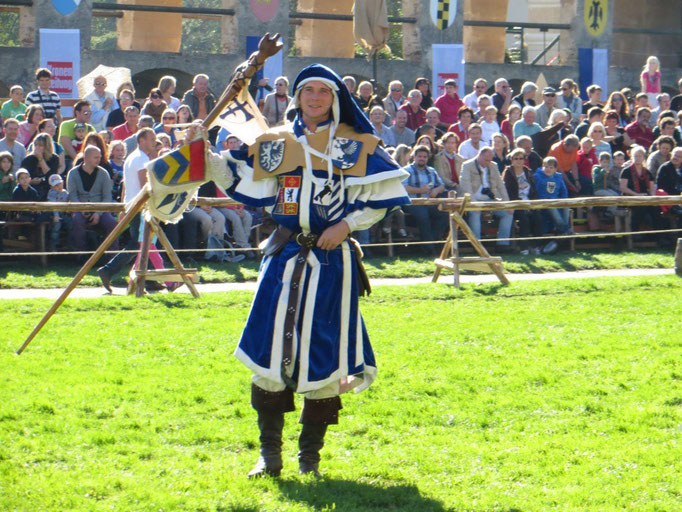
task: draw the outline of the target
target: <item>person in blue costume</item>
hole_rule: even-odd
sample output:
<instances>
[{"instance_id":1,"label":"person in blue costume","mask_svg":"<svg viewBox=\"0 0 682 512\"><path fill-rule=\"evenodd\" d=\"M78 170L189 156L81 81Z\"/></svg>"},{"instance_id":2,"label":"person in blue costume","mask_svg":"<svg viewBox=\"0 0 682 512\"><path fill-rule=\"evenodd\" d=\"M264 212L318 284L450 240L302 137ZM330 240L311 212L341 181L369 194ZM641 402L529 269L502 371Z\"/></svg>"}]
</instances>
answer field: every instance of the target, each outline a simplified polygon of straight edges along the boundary
<instances>
[{"instance_id":1,"label":"person in blue costume","mask_svg":"<svg viewBox=\"0 0 682 512\"><path fill-rule=\"evenodd\" d=\"M279 226L266 244L254 301L235 355L252 371L251 404L257 412L260 432L260 456L249 476L279 476L282 468L282 432L285 413L294 410L294 393L304 394L299 443L299 472L319 475L320 454L328 424L337 424L342 392L364 390L376 379L377 371L374 355L358 305L358 296L368 288L361 262L361 250L349 236L352 231L367 229L397 207L411 202L401 182L408 174L386 153L367 118L354 102L338 74L326 66L315 64L302 70L293 84L295 117L293 123L267 130L246 150L210 154L208 166L224 166L217 172L232 172L233 183L225 189L232 198L252 207L265 207Z\"/></svg>"}]
</instances>

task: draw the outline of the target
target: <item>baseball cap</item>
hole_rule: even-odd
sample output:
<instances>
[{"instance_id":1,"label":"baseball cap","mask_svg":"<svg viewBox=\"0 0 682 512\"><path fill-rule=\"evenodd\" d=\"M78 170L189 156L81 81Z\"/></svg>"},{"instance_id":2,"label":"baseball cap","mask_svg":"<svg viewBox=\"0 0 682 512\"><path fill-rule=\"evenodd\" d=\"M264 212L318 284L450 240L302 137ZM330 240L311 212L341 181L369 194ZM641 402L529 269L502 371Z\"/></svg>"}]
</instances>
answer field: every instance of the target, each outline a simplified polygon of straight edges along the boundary
<instances>
[{"instance_id":1,"label":"baseball cap","mask_svg":"<svg viewBox=\"0 0 682 512\"><path fill-rule=\"evenodd\" d=\"M542 92L543 95L547 95L556 94L556 90L552 87L545 87Z\"/></svg>"},{"instance_id":2,"label":"baseball cap","mask_svg":"<svg viewBox=\"0 0 682 512\"><path fill-rule=\"evenodd\" d=\"M74 126L74 130L77 129L85 129L86 127L87 126L83 123L76 123Z\"/></svg>"},{"instance_id":3,"label":"baseball cap","mask_svg":"<svg viewBox=\"0 0 682 512\"><path fill-rule=\"evenodd\" d=\"M58 184L63 182L63 180L61 176L57 174L53 174L48 178L48 182L50 186L54 186Z\"/></svg>"}]
</instances>

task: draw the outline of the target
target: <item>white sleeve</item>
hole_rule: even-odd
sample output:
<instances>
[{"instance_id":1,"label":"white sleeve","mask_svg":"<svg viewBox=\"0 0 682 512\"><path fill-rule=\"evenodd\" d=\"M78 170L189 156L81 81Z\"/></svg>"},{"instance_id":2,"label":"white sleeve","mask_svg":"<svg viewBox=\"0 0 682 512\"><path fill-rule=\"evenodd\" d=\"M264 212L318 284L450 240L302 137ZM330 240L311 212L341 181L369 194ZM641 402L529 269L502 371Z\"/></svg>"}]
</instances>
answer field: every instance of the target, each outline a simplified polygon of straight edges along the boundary
<instances>
[{"instance_id":1,"label":"white sleeve","mask_svg":"<svg viewBox=\"0 0 682 512\"><path fill-rule=\"evenodd\" d=\"M367 207L361 210L356 210L347 215L344 219L348 225L351 232L364 230L369 228L384 218L386 214L387 210L386 208L382 209L375 209Z\"/></svg>"}]
</instances>

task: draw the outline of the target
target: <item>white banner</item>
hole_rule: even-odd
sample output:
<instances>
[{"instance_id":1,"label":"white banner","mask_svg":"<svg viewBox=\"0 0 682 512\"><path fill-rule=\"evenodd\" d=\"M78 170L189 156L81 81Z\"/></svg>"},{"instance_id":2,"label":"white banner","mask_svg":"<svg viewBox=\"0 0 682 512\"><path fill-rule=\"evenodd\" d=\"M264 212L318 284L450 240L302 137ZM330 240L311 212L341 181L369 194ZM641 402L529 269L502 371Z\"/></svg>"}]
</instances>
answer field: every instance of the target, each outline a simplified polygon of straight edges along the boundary
<instances>
[{"instance_id":1,"label":"white banner","mask_svg":"<svg viewBox=\"0 0 682 512\"><path fill-rule=\"evenodd\" d=\"M210 127L219 126L236 136L243 142L249 145L254 144L257 137L264 133L268 128L267 123L248 92L248 85L241 89L237 98L231 101L213 122Z\"/></svg>"},{"instance_id":2,"label":"white banner","mask_svg":"<svg viewBox=\"0 0 682 512\"><path fill-rule=\"evenodd\" d=\"M607 98L609 89L608 86L609 64L609 53L608 49L595 48L593 51L592 76L592 83L599 85L602 89L602 96L601 98L604 102Z\"/></svg>"},{"instance_id":3,"label":"white banner","mask_svg":"<svg viewBox=\"0 0 682 512\"><path fill-rule=\"evenodd\" d=\"M461 99L466 94L465 83L465 74L464 45L460 44L432 44L432 68L433 72L432 79L433 89L432 93L434 98L443 94L444 90L444 82L449 79L456 79L458 86L458 93Z\"/></svg>"},{"instance_id":4,"label":"white banner","mask_svg":"<svg viewBox=\"0 0 682 512\"><path fill-rule=\"evenodd\" d=\"M53 77L50 89L58 93L62 99L79 99L77 81L80 77L80 29L46 29L40 28L40 67L47 67L52 73Z\"/></svg>"}]
</instances>

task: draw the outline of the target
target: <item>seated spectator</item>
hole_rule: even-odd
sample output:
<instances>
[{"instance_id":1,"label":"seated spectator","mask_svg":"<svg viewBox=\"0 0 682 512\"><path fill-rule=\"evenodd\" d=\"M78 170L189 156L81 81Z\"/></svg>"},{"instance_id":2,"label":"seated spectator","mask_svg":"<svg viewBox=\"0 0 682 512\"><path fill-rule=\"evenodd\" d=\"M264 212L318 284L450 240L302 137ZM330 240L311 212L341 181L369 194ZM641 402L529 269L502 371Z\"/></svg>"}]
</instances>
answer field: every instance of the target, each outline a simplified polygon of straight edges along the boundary
<instances>
[{"instance_id":1,"label":"seated spectator","mask_svg":"<svg viewBox=\"0 0 682 512\"><path fill-rule=\"evenodd\" d=\"M604 152L608 153L610 155L612 154L612 150L610 144L604 141L605 132L605 128L602 123L597 121L590 125L587 133L587 137L591 138L593 147L597 156Z\"/></svg>"},{"instance_id":2,"label":"seated spectator","mask_svg":"<svg viewBox=\"0 0 682 512\"><path fill-rule=\"evenodd\" d=\"M613 110L607 110L604 115L604 119L605 135L611 147L612 155L619 151L625 153L632 144L632 141L623 128L619 124L619 116L617 112Z\"/></svg>"},{"instance_id":3,"label":"seated spectator","mask_svg":"<svg viewBox=\"0 0 682 512\"><path fill-rule=\"evenodd\" d=\"M518 104L514 103L509 107L507 115L500 125L500 132L506 136L508 141L512 144L515 139L513 128L514 124L520 120L522 115L522 109Z\"/></svg>"},{"instance_id":4,"label":"seated spectator","mask_svg":"<svg viewBox=\"0 0 682 512\"><path fill-rule=\"evenodd\" d=\"M107 81L105 77L100 75L93 79L94 90L84 97L90 104L92 108L91 122L97 132L105 129L107 119L110 113L118 108L118 104L113 93L106 91Z\"/></svg>"},{"instance_id":5,"label":"seated spectator","mask_svg":"<svg viewBox=\"0 0 682 512\"><path fill-rule=\"evenodd\" d=\"M137 136L142 128L153 128L154 122L153 117L145 115L139 117L137 125L139 130L134 134L130 136L123 141L126 147L126 154L129 155L137 148L138 140Z\"/></svg>"},{"instance_id":6,"label":"seated spectator","mask_svg":"<svg viewBox=\"0 0 682 512\"><path fill-rule=\"evenodd\" d=\"M408 92L407 103L401 106L398 111L406 112L408 117L406 126L410 129L416 131L419 127L425 123L426 112L420 105L423 96L419 90L414 89Z\"/></svg>"},{"instance_id":7,"label":"seated spectator","mask_svg":"<svg viewBox=\"0 0 682 512\"><path fill-rule=\"evenodd\" d=\"M33 104L37 104L43 107L46 118L55 119L56 124L60 123L62 119L61 112L61 100L58 94L50 89L52 78L52 74L50 70L46 68L40 68L36 70L35 76L38 85L38 89L29 93L26 97L25 105L29 106Z\"/></svg>"},{"instance_id":8,"label":"seated spectator","mask_svg":"<svg viewBox=\"0 0 682 512\"><path fill-rule=\"evenodd\" d=\"M422 100L420 104L421 108L425 110L425 111L434 106L434 102L432 93L431 88L431 84L430 80L424 77L420 77L415 80L413 89L416 89L420 91L422 95Z\"/></svg>"},{"instance_id":9,"label":"seated spectator","mask_svg":"<svg viewBox=\"0 0 682 512\"><path fill-rule=\"evenodd\" d=\"M403 84L398 80L394 80L389 83L387 96L383 100L383 104L387 117L387 123L393 123L396 117L396 113L405 102L407 100L403 95Z\"/></svg>"},{"instance_id":10,"label":"seated spectator","mask_svg":"<svg viewBox=\"0 0 682 512\"><path fill-rule=\"evenodd\" d=\"M602 109L598 107L592 107L588 112L586 117L575 129L575 135L580 139L588 135L588 132L591 125L596 122L600 122L602 119L604 114Z\"/></svg>"},{"instance_id":11,"label":"seated spectator","mask_svg":"<svg viewBox=\"0 0 682 512\"><path fill-rule=\"evenodd\" d=\"M429 155L429 149L425 146L417 145L412 152L413 163L405 168L409 175L403 182L406 190L411 198L434 198L445 191L445 186L435 169L427 166ZM449 218L447 212L439 210L437 205L411 205L405 207L406 213L411 214L415 220L422 241L430 241L439 239L444 233L448 226ZM428 245L425 250L432 255L437 253L436 246Z\"/></svg>"},{"instance_id":12,"label":"seated spectator","mask_svg":"<svg viewBox=\"0 0 682 512\"><path fill-rule=\"evenodd\" d=\"M585 137L580 142L580 148L577 153L576 164L577 164L581 187L580 195L587 196L593 195L592 182L592 170L594 166L598 165L599 161L592 143L592 139Z\"/></svg>"},{"instance_id":13,"label":"seated spectator","mask_svg":"<svg viewBox=\"0 0 682 512\"><path fill-rule=\"evenodd\" d=\"M466 106L461 108L458 113L458 122L454 124L450 125L447 131L455 133L460 141L463 141L469 138L469 128L472 123L474 118L474 114L473 110L469 107Z\"/></svg>"},{"instance_id":14,"label":"seated spectator","mask_svg":"<svg viewBox=\"0 0 682 512\"><path fill-rule=\"evenodd\" d=\"M653 132L649 126L649 121L651 116L651 112L646 106L638 110L636 114L636 120L626 126L625 131L634 142L635 143L641 146L647 151L653 142L654 138Z\"/></svg>"},{"instance_id":15,"label":"seated spectator","mask_svg":"<svg viewBox=\"0 0 682 512\"><path fill-rule=\"evenodd\" d=\"M473 88L472 92L466 95L463 99L463 103L471 109L472 113L478 108L478 99L480 96L485 94L488 88L487 81L482 78L477 78L473 83ZM460 140L463 140L460 136Z\"/></svg>"},{"instance_id":16,"label":"seated spectator","mask_svg":"<svg viewBox=\"0 0 682 512\"><path fill-rule=\"evenodd\" d=\"M177 118L177 124L185 124L190 123L194 121L194 117L191 110L189 106L182 104L176 112Z\"/></svg>"},{"instance_id":17,"label":"seated spectator","mask_svg":"<svg viewBox=\"0 0 682 512\"><path fill-rule=\"evenodd\" d=\"M0 201L11 201L12 199L13 191L15 187L15 177L13 173L13 169L14 159L12 153L3 150L0 154ZM4 217L0 217L0 218L4 219Z\"/></svg>"},{"instance_id":18,"label":"seated spectator","mask_svg":"<svg viewBox=\"0 0 682 512\"><path fill-rule=\"evenodd\" d=\"M32 151L27 156L20 166L25 169L30 173L32 187L38 192L38 201L45 201L50 188L48 180L50 176L58 174L60 166L60 161L58 156L54 152L54 148L52 139L46 132L37 136L34 142Z\"/></svg>"},{"instance_id":19,"label":"seated spectator","mask_svg":"<svg viewBox=\"0 0 682 512\"><path fill-rule=\"evenodd\" d=\"M514 123L513 128L513 134L515 139L522 135L531 136L541 131L542 127L537 123L535 122L536 114L534 106L525 106L522 111L522 118Z\"/></svg>"},{"instance_id":20,"label":"seated spectator","mask_svg":"<svg viewBox=\"0 0 682 512\"><path fill-rule=\"evenodd\" d=\"M4 121L6 119L13 118L20 122L24 120L24 115L27 108L26 104L23 101L23 96L24 92L22 87L19 85L13 85L9 91L9 100L3 103L0 109L0 120Z\"/></svg>"},{"instance_id":21,"label":"seated spectator","mask_svg":"<svg viewBox=\"0 0 682 512\"><path fill-rule=\"evenodd\" d=\"M50 212L52 215L52 221L49 238L47 246L48 251L56 251L62 229L63 227L68 234L71 230L71 214L63 212ZM58 174L54 174L49 177L48 183L50 187L46 197L47 201L52 202L68 202L68 192L64 189L63 182L63 178Z\"/></svg>"},{"instance_id":22,"label":"seated spectator","mask_svg":"<svg viewBox=\"0 0 682 512\"><path fill-rule=\"evenodd\" d=\"M535 172L534 177L537 193L539 199L566 199L568 195L564 180L558 172L558 163L556 158L550 156L543 159L543 167L539 169ZM558 234L572 234L573 232L569 223L569 208L552 208L542 210L544 218L549 221Z\"/></svg>"},{"instance_id":23,"label":"seated spectator","mask_svg":"<svg viewBox=\"0 0 682 512\"><path fill-rule=\"evenodd\" d=\"M421 129L426 125L430 125L434 127L435 131L435 138L439 140L447 130L449 125L441 122L441 117L440 110L434 106L426 110L426 120L425 125L422 125ZM424 132L421 130L420 134Z\"/></svg>"},{"instance_id":24,"label":"seated spectator","mask_svg":"<svg viewBox=\"0 0 682 512\"><path fill-rule=\"evenodd\" d=\"M130 137L135 135L138 129L138 124L140 113L138 109L133 105L126 106L124 117L125 121L123 124L116 126L112 131L114 141L115 140L125 140Z\"/></svg>"},{"instance_id":25,"label":"seated spectator","mask_svg":"<svg viewBox=\"0 0 682 512\"><path fill-rule=\"evenodd\" d=\"M619 91L611 93L603 109L606 112L613 110L618 114L618 126L625 128L630 121L630 114L629 105L623 93Z\"/></svg>"},{"instance_id":26,"label":"seated spectator","mask_svg":"<svg viewBox=\"0 0 682 512\"><path fill-rule=\"evenodd\" d=\"M109 174L105 169L99 166L101 158L101 152L97 146L91 145L84 148L82 163L70 170L67 177L67 186L70 202L111 202L112 198L111 192L112 184ZM71 237L72 247L77 251L84 251L86 247L86 228L98 227L108 235L114 228L117 223L111 213L105 212L98 213L94 212L80 213L75 211L72 216L72 230ZM118 240L115 240L111 246L113 250L118 250ZM80 260L86 260L82 256Z\"/></svg>"},{"instance_id":27,"label":"seated spectator","mask_svg":"<svg viewBox=\"0 0 682 512\"><path fill-rule=\"evenodd\" d=\"M435 100L434 105L439 109L442 122L448 125L456 123L458 120L459 109L464 105L457 93L457 82L453 79L449 79L444 82L444 93Z\"/></svg>"},{"instance_id":28,"label":"seated spectator","mask_svg":"<svg viewBox=\"0 0 682 512\"><path fill-rule=\"evenodd\" d=\"M671 159L660 167L656 184L656 188L663 191L668 195L678 195L682 194L682 148L675 148L672 152ZM680 220L682 220L682 206L678 205L674 205L670 210L673 214L677 215Z\"/></svg>"},{"instance_id":29,"label":"seated spectator","mask_svg":"<svg viewBox=\"0 0 682 512\"><path fill-rule=\"evenodd\" d=\"M162 115L162 123L155 127L155 132L158 134L163 134L167 135L170 141L170 148L175 147L178 141L175 134L177 129L173 125L177 123L177 118L176 113L173 109L167 108Z\"/></svg>"},{"instance_id":30,"label":"seated spectator","mask_svg":"<svg viewBox=\"0 0 682 512\"><path fill-rule=\"evenodd\" d=\"M396 143L393 131L384 125L384 123L386 116L382 106L373 106L370 111L369 118L376 132L377 136L381 138L385 146L395 147Z\"/></svg>"},{"instance_id":31,"label":"seated spectator","mask_svg":"<svg viewBox=\"0 0 682 512\"><path fill-rule=\"evenodd\" d=\"M595 196L621 196L619 178L620 178L621 168L612 165L612 158L609 152L602 152L599 156L599 164L594 166L592 170L593 192ZM606 209L608 215L612 217L616 215L618 210L616 206L611 206Z\"/></svg>"},{"instance_id":32,"label":"seated spectator","mask_svg":"<svg viewBox=\"0 0 682 512\"><path fill-rule=\"evenodd\" d=\"M399 144L395 149L393 156L394 160L402 167L407 167L410 162L411 148L404 144Z\"/></svg>"},{"instance_id":33,"label":"seated spectator","mask_svg":"<svg viewBox=\"0 0 682 512\"><path fill-rule=\"evenodd\" d=\"M503 170L502 177L510 201L520 200L527 201L538 198L534 178L529 168L524 165L526 158L525 150L516 147L510 154L510 164ZM541 214L539 210L532 210L516 209L513 216L514 222L518 222L519 228L519 236L526 239L532 235L537 236L541 234ZM528 255L532 249L535 254L540 252L539 248L530 240L521 240L519 244L521 248L521 254Z\"/></svg>"},{"instance_id":34,"label":"seated spectator","mask_svg":"<svg viewBox=\"0 0 682 512\"><path fill-rule=\"evenodd\" d=\"M513 91L509 85L508 81L504 78L498 78L495 82L495 92L491 97L491 103L497 110L497 122L500 123L506 116L513 97Z\"/></svg>"},{"instance_id":35,"label":"seated spectator","mask_svg":"<svg viewBox=\"0 0 682 512\"><path fill-rule=\"evenodd\" d=\"M19 130L17 140L26 147L29 145L38 132L38 125L44 118L44 111L41 105L34 104L28 107L26 111L26 120L20 123L19 124Z\"/></svg>"},{"instance_id":36,"label":"seated spectator","mask_svg":"<svg viewBox=\"0 0 682 512\"><path fill-rule=\"evenodd\" d=\"M651 172L655 179L657 179L659 168L670 160L672 153L672 151L676 146L673 138L668 136L661 136L654 142L657 149L650 153L649 157L648 157L646 166Z\"/></svg>"},{"instance_id":37,"label":"seated spectator","mask_svg":"<svg viewBox=\"0 0 682 512\"><path fill-rule=\"evenodd\" d=\"M458 192L460 179L461 167L464 161L462 157L456 153L459 142L458 136L450 131L441 137L439 144L444 148L436 156L434 160L435 168L442 180L447 191L453 191Z\"/></svg>"},{"instance_id":38,"label":"seated spectator","mask_svg":"<svg viewBox=\"0 0 682 512\"><path fill-rule=\"evenodd\" d=\"M17 139L19 128L19 122L12 118L8 118L3 122L4 132L5 136L0 141L0 152L9 152L13 157L13 172L16 172L19 168L20 164L26 156L26 149Z\"/></svg>"},{"instance_id":39,"label":"seated spectator","mask_svg":"<svg viewBox=\"0 0 682 512\"><path fill-rule=\"evenodd\" d=\"M669 110L671 102L670 95L667 93L661 93L656 96L656 100L657 104L656 108L653 108L651 113L650 126L653 129L657 124L658 119L661 112Z\"/></svg>"},{"instance_id":40,"label":"seated spectator","mask_svg":"<svg viewBox=\"0 0 682 512\"><path fill-rule=\"evenodd\" d=\"M216 100L212 93L208 90L209 86L209 77L204 74L199 74L194 77L193 84L193 88L186 92L182 99L182 103L189 106L194 119L205 119L208 114L215 106Z\"/></svg>"},{"instance_id":41,"label":"seated spectator","mask_svg":"<svg viewBox=\"0 0 682 512\"><path fill-rule=\"evenodd\" d=\"M580 121L582 114L582 102L579 96L577 84L570 78L566 78L561 81L560 87L561 93L557 98L557 106L560 108L569 110L571 117L570 124L575 128Z\"/></svg>"},{"instance_id":42,"label":"seated spectator","mask_svg":"<svg viewBox=\"0 0 682 512\"><path fill-rule=\"evenodd\" d=\"M603 109L604 105L601 99L602 89L599 85L593 84L588 86L586 90L588 98L588 101L584 102L582 108L582 113L583 115L587 114L590 109L594 107L598 107Z\"/></svg>"},{"instance_id":43,"label":"seated spectator","mask_svg":"<svg viewBox=\"0 0 682 512\"><path fill-rule=\"evenodd\" d=\"M459 154L465 161L477 157L481 148L486 147L482 140L482 131L481 127L478 123L474 123L469 126L469 138L462 142L459 147Z\"/></svg>"},{"instance_id":44,"label":"seated spectator","mask_svg":"<svg viewBox=\"0 0 682 512\"><path fill-rule=\"evenodd\" d=\"M421 135L415 143L415 147L419 145L423 145L429 149L429 157L427 161L427 166L432 167L434 166L434 159L436 154L438 153L439 149L433 139L430 135Z\"/></svg>"},{"instance_id":45,"label":"seated spectator","mask_svg":"<svg viewBox=\"0 0 682 512\"><path fill-rule=\"evenodd\" d=\"M677 122L671 111L663 111L659 117L658 126L652 131L655 138L666 136L673 138L677 146L682 146L682 129L678 126L678 122L682 122L682 118ZM667 113L670 112L671 116Z\"/></svg>"},{"instance_id":46,"label":"seated spectator","mask_svg":"<svg viewBox=\"0 0 682 512\"><path fill-rule=\"evenodd\" d=\"M491 105L491 106L486 107L483 118L479 122L482 132L481 139L485 145L492 145L492 135L500 132L500 127L497 118L498 111L496 107Z\"/></svg>"},{"instance_id":47,"label":"seated spectator","mask_svg":"<svg viewBox=\"0 0 682 512\"><path fill-rule=\"evenodd\" d=\"M123 167L126 156L126 150L124 142L119 140L115 140L109 144L109 164L112 170L112 199L117 202L121 201L123 177L124 173Z\"/></svg>"},{"instance_id":48,"label":"seated spectator","mask_svg":"<svg viewBox=\"0 0 682 512\"><path fill-rule=\"evenodd\" d=\"M536 113L535 121L543 128L547 127L548 125L549 118L552 112L556 107L556 92L554 88L550 87L545 87L543 90L543 103L535 109Z\"/></svg>"},{"instance_id":49,"label":"seated spectator","mask_svg":"<svg viewBox=\"0 0 682 512\"><path fill-rule=\"evenodd\" d=\"M493 161L493 150L489 147L482 147L477 156L463 163L460 181L460 189L462 194L470 194L473 201L508 201L509 197L496 165ZM509 252L510 246L510 237L514 210L494 210L493 215L499 218L499 223L497 239L507 239L496 242L497 252ZM480 239L481 235L481 211L470 211L467 215L467 221L475 236Z\"/></svg>"},{"instance_id":50,"label":"seated spectator","mask_svg":"<svg viewBox=\"0 0 682 512\"><path fill-rule=\"evenodd\" d=\"M262 113L271 128L285 123L285 113L291 98L288 94L289 81L286 77L280 76L275 81L275 91L267 95L264 100L264 104Z\"/></svg>"},{"instance_id":51,"label":"seated spectator","mask_svg":"<svg viewBox=\"0 0 682 512\"><path fill-rule=\"evenodd\" d=\"M518 105L522 109L527 106L534 107L536 106L535 97L538 88L536 84L532 82L528 81L524 82L521 88L520 94L512 98L512 102Z\"/></svg>"},{"instance_id":52,"label":"seated spectator","mask_svg":"<svg viewBox=\"0 0 682 512\"><path fill-rule=\"evenodd\" d=\"M548 154L556 160L557 170L564 179L569 193L574 197L582 194L581 190L584 178L580 178L577 165L577 155L580 145L579 139L574 135L568 135L565 139L554 144ZM590 176L590 184L591 182L591 174Z\"/></svg>"},{"instance_id":53,"label":"seated spectator","mask_svg":"<svg viewBox=\"0 0 682 512\"><path fill-rule=\"evenodd\" d=\"M395 120L394 125L389 128L388 130L392 135L397 145L404 144L411 147L415 141L415 132L407 127L408 115L404 110L399 110L395 114Z\"/></svg>"},{"instance_id":54,"label":"seated spectator","mask_svg":"<svg viewBox=\"0 0 682 512\"><path fill-rule=\"evenodd\" d=\"M563 139L572 132L570 125L570 115L563 109L554 109L550 115L548 123L548 127L530 136L533 142L533 149L542 157L546 156L554 143Z\"/></svg>"},{"instance_id":55,"label":"seated spectator","mask_svg":"<svg viewBox=\"0 0 682 512\"><path fill-rule=\"evenodd\" d=\"M175 111L181 106L181 100L173 96L176 90L177 83L175 77L167 75L160 78L157 87L161 92L163 101L167 104L169 108Z\"/></svg>"},{"instance_id":56,"label":"seated spectator","mask_svg":"<svg viewBox=\"0 0 682 512\"><path fill-rule=\"evenodd\" d=\"M144 104L140 112L143 115L149 115L154 119L155 123L161 123L163 112L169 107L164 100L163 102L163 96L159 88L152 88L147 99Z\"/></svg>"},{"instance_id":57,"label":"seated spectator","mask_svg":"<svg viewBox=\"0 0 682 512\"><path fill-rule=\"evenodd\" d=\"M528 136L519 136L515 142L517 148L523 149L526 155L526 158L524 162L524 166L528 167L531 171L533 173L542 166L542 157L537 152L533 150L533 146L532 139Z\"/></svg>"},{"instance_id":58,"label":"seated spectator","mask_svg":"<svg viewBox=\"0 0 682 512\"><path fill-rule=\"evenodd\" d=\"M682 111L682 77L678 81L678 86L679 94L671 98L671 102L670 109L675 112Z\"/></svg>"},{"instance_id":59,"label":"seated spectator","mask_svg":"<svg viewBox=\"0 0 682 512\"><path fill-rule=\"evenodd\" d=\"M631 150L631 162L622 170L620 178L620 187L623 195L632 196L655 196L656 183L653 176L645 166L646 150L641 146L636 145ZM659 229L661 225L659 211L657 207L652 206L632 207L632 228L634 232L640 230L641 225L645 223L655 229Z\"/></svg>"},{"instance_id":60,"label":"seated spectator","mask_svg":"<svg viewBox=\"0 0 682 512\"><path fill-rule=\"evenodd\" d=\"M118 102L119 107L111 111L108 116L105 124L107 129L111 130L125 123L125 111L130 106L134 106L134 99L133 92L128 89L124 89L119 93ZM136 107L139 114L139 108L137 105Z\"/></svg>"},{"instance_id":61,"label":"seated spectator","mask_svg":"<svg viewBox=\"0 0 682 512\"><path fill-rule=\"evenodd\" d=\"M39 200L38 192L30 184L31 179L29 173L26 169L20 168L16 173L16 178L17 184L13 191L12 200L16 202L38 202ZM21 212L21 220L26 220L35 221L39 213L30 211L28 212Z\"/></svg>"},{"instance_id":62,"label":"seated spectator","mask_svg":"<svg viewBox=\"0 0 682 512\"><path fill-rule=\"evenodd\" d=\"M159 151L160 152L163 150L169 151L172 150L172 143L171 139L168 134L162 132L157 134L157 143Z\"/></svg>"},{"instance_id":63,"label":"seated spectator","mask_svg":"<svg viewBox=\"0 0 682 512\"><path fill-rule=\"evenodd\" d=\"M87 133L96 131L93 126L88 124L92 113L90 103L85 100L79 100L74 106L74 119L69 120L62 123L59 128L59 134L58 138L66 153L67 167L76 156L78 151L79 144L74 144L74 140L75 136L74 132L76 125L83 124ZM68 181L67 188L68 190Z\"/></svg>"},{"instance_id":64,"label":"seated spectator","mask_svg":"<svg viewBox=\"0 0 682 512\"><path fill-rule=\"evenodd\" d=\"M493 161L497 166L498 169L505 169L510 164L508 155L510 150L510 143L504 134L500 133L495 133L492 137Z\"/></svg>"},{"instance_id":65,"label":"seated spectator","mask_svg":"<svg viewBox=\"0 0 682 512\"><path fill-rule=\"evenodd\" d=\"M477 97L477 103L476 110L474 113L474 121L478 122L483 116L486 108L492 104L490 95L485 94Z\"/></svg>"},{"instance_id":66,"label":"seated spectator","mask_svg":"<svg viewBox=\"0 0 682 512\"><path fill-rule=\"evenodd\" d=\"M650 105L648 96L644 93L638 93L635 97L635 105L634 110L635 114L642 108L649 108L649 109L653 108L653 105Z\"/></svg>"}]
</instances>

